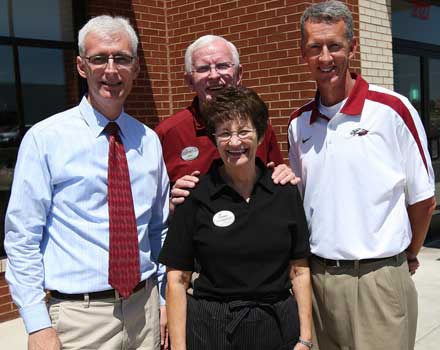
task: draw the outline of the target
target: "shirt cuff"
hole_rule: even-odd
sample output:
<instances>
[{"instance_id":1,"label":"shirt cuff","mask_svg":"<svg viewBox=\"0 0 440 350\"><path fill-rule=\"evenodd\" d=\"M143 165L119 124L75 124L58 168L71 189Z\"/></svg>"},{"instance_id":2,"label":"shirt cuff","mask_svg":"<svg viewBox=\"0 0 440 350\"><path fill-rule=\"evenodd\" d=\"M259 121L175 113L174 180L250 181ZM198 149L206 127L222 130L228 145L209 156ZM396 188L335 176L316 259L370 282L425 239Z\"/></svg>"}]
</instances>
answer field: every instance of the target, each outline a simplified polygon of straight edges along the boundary
<instances>
[{"instance_id":1,"label":"shirt cuff","mask_svg":"<svg viewBox=\"0 0 440 350\"><path fill-rule=\"evenodd\" d=\"M159 298L160 306L165 306L166 304L165 293L166 287L166 283L167 282L162 281L158 282Z\"/></svg>"},{"instance_id":2,"label":"shirt cuff","mask_svg":"<svg viewBox=\"0 0 440 350\"><path fill-rule=\"evenodd\" d=\"M30 306L24 307L19 310L20 315L24 322L27 333L31 333L46 328L52 327L52 325L46 305L43 301L42 303L35 304Z\"/></svg>"}]
</instances>

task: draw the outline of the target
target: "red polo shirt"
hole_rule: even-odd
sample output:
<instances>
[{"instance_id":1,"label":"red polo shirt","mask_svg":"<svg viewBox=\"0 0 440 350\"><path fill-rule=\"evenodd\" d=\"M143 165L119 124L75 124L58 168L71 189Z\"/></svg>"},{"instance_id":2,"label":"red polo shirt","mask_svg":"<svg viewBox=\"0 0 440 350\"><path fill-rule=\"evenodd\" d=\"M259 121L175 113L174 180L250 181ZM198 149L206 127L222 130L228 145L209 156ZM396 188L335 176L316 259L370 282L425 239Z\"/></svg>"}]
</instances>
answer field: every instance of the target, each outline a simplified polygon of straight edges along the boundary
<instances>
[{"instance_id":1,"label":"red polo shirt","mask_svg":"<svg viewBox=\"0 0 440 350\"><path fill-rule=\"evenodd\" d=\"M171 182L175 183L179 178L192 172L198 170L203 174L207 173L213 160L220 157L215 146L208 136L199 111L198 104L198 99L196 96L191 105L183 110L179 111L159 124L155 130L158 135L162 145L163 151L163 155ZM264 136L263 142L258 147L256 156L258 157L266 164L272 160L276 165L284 163L281 153L278 146L275 134L270 124L269 125Z\"/></svg>"}]
</instances>

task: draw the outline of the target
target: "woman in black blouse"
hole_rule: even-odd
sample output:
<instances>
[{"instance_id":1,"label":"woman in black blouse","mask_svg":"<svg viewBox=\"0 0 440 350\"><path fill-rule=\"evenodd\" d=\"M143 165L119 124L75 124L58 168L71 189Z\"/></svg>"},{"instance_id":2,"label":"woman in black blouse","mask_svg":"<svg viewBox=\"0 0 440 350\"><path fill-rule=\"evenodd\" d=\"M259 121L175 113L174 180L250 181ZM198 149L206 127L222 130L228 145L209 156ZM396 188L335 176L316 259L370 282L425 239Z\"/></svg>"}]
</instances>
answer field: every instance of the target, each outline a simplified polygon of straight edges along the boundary
<instances>
[{"instance_id":1,"label":"woman in black blouse","mask_svg":"<svg viewBox=\"0 0 440 350\"><path fill-rule=\"evenodd\" d=\"M206 127L216 145L221 158L213 162L209 173L205 175L183 204L176 208L159 261L167 266L167 301L168 323L172 350L226 350L230 349L257 350L306 350L311 348L311 293L310 276L307 258L310 253L307 225L300 197L296 186L288 185L282 186L273 184L270 171L256 156L257 146L262 139L268 122L267 107L254 91L241 87L230 87L220 92L213 101L205 106L204 114L209 116ZM199 265L200 275L194 282L193 297L186 294L189 285L195 262Z\"/></svg>"}]
</instances>

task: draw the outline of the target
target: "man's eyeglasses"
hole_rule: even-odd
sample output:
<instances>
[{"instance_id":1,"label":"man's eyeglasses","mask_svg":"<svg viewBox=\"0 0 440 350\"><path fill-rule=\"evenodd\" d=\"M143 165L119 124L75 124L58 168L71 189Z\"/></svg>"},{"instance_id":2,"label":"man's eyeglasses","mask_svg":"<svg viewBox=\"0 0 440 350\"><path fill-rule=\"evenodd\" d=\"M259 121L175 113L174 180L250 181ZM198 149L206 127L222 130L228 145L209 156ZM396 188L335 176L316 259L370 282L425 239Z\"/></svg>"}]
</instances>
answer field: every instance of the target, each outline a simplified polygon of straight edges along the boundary
<instances>
[{"instance_id":1,"label":"man's eyeglasses","mask_svg":"<svg viewBox=\"0 0 440 350\"><path fill-rule=\"evenodd\" d=\"M205 74L209 73L213 69L215 69L217 73L221 75L229 73L231 68L232 68L236 65L234 63L224 62L220 63L218 63L214 65L203 65L195 67L191 72L195 72L199 74Z\"/></svg>"},{"instance_id":2,"label":"man's eyeglasses","mask_svg":"<svg viewBox=\"0 0 440 350\"><path fill-rule=\"evenodd\" d=\"M212 134L217 138L217 140L221 142L225 142L229 141L232 137L233 135L237 135L237 137L241 140L251 138L256 129L242 129L238 131L225 131L218 133L216 133Z\"/></svg>"},{"instance_id":3,"label":"man's eyeglasses","mask_svg":"<svg viewBox=\"0 0 440 350\"><path fill-rule=\"evenodd\" d=\"M135 57L127 55L111 55L110 56L106 55L100 55L86 56L82 58L87 59L92 66L101 67L102 67L108 64L109 59L112 59L114 64L118 67L130 67L133 62L135 58Z\"/></svg>"}]
</instances>

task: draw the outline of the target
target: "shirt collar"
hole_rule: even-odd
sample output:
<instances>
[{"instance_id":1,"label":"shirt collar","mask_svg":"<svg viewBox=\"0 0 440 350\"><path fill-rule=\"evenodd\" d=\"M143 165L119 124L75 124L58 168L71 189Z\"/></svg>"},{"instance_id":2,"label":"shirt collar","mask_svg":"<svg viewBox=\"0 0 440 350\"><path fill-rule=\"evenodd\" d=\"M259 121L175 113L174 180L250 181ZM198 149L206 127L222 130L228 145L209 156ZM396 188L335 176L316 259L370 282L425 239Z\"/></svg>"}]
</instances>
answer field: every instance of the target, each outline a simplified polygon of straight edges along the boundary
<instances>
[{"instance_id":1,"label":"shirt collar","mask_svg":"<svg viewBox=\"0 0 440 350\"><path fill-rule=\"evenodd\" d=\"M91 106L87 98L87 95L84 95L79 105L80 112L83 118L92 131L93 135L97 137L101 134L106 126L109 122L111 121L98 111ZM120 115L113 121L117 123L120 129L121 135L123 138L128 136L128 131L127 116L123 109Z\"/></svg>"},{"instance_id":2,"label":"shirt collar","mask_svg":"<svg viewBox=\"0 0 440 350\"><path fill-rule=\"evenodd\" d=\"M200 104L198 96L195 96L192 102L192 103L188 108L188 109L194 117L193 119L194 121L194 126L196 130L204 130L205 128L205 124L204 124L202 115L200 111Z\"/></svg>"},{"instance_id":3,"label":"shirt collar","mask_svg":"<svg viewBox=\"0 0 440 350\"><path fill-rule=\"evenodd\" d=\"M369 84L359 75L355 73L351 73L351 77L355 80L355 84L346 102L342 108L340 112L347 115L354 116L360 116L362 112L366 97L368 92ZM320 118L324 119L329 120L329 118L322 114L320 112L318 108L319 104L320 95L319 90L317 90L314 101L312 103L312 111L310 119L310 124L314 123Z\"/></svg>"},{"instance_id":4,"label":"shirt collar","mask_svg":"<svg viewBox=\"0 0 440 350\"><path fill-rule=\"evenodd\" d=\"M209 170L208 176L210 176L210 180L208 188L209 196L212 198L216 196L220 193L228 189L229 187L224 180L220 175L219 168L223 165L223 161L220 158L213 161ZM273 193L275 185L271 177L272 171L270 171L258 157L257 157L255 162L260 171L260 173L257 179L255 186L261 186L269 192Z\"/></svg>"}]
</instances>

